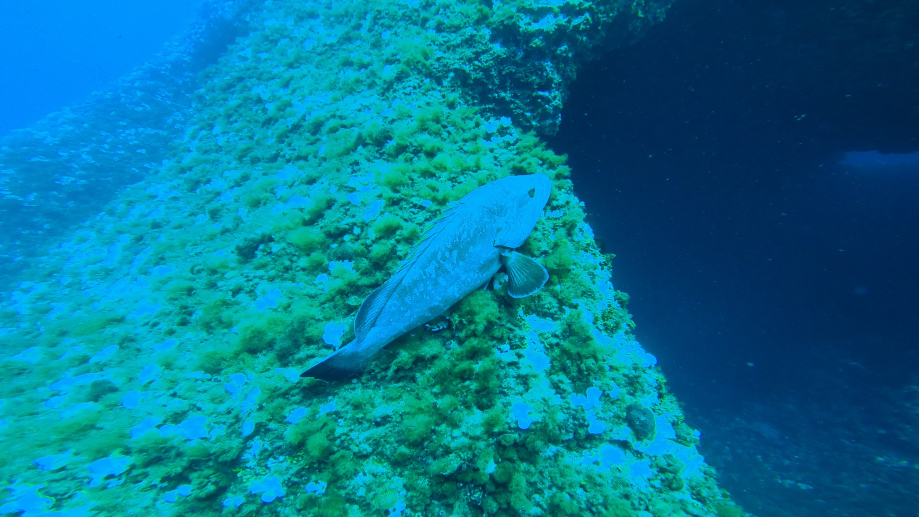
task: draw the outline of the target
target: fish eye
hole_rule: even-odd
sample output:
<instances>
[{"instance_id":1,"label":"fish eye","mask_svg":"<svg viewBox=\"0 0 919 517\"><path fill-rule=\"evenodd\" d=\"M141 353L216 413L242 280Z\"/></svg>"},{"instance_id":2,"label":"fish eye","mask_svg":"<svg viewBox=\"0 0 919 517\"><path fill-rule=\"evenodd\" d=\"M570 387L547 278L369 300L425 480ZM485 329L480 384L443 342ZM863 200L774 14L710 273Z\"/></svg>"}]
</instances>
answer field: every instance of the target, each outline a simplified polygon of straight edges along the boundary
<instances>
[{"instance_id":1,"label":"fish eye","mask_svg":"<svg viewBox=\"0 0 919 517\"><path fill-rule=\"evenodd\" d=\"M535 196L535 188L531 188L530 190L529 188L528 195L531 199L532 198Z\"/></svg>"}]
</instances>

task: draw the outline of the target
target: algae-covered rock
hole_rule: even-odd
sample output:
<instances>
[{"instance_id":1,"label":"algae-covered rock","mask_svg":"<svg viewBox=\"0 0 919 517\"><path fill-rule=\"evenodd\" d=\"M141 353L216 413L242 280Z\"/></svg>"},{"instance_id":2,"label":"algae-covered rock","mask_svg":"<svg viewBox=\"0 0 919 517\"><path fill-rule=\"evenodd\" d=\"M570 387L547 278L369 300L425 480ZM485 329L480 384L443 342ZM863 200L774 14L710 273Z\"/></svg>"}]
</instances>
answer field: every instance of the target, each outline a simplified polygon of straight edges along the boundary
<instances>
[{"instance_id":1,"label":"algae-covered rock","mask_svg":"<svg viewBox=\"0 0 919 517\"><path fill-rule=\"evenodd\" d=\"M661 2L347 2L267 2L247 15L252 31L238 39L218 62L202 71L193 116L163 162L59 244L38 267L29 271L1 305L0 436L6 453L0 459L0 479L10 487L9 507L126 515L715 515L733 507L696 450L697 441L650 355L634 339L624 299L610 281L610 259L600 253L561 158L548 149L530 129L549 131L575 66L606 42L624 40L663 12ZM500 273L489 291L477 291L458 302L438 325L408 332L375 356L358 376L337 384L299 378L301 370L353 338L350 322L364 298L394 273L444 209L478 186L508 175L543 174L552 180L552 194L542 217L520 251L544 263L551 276L542 291L523 299L512 298ZM628 407L641 407L655 432L638 431ZM565 69L541 76L535 66Z\"/></svg>"},{"instance_id":2,"label":"algae-covered rock","mask_svg":"<svg viewBox=\"0 0 919 517\"><path fill-rule=\"evenodd\" d=\"M636 403L632 403L626 409L626 420L627 424L639 441L645 440L654 436L656 428L654 417L654 413L650 409L643 407Z\"/></svg>"}]
</instances>

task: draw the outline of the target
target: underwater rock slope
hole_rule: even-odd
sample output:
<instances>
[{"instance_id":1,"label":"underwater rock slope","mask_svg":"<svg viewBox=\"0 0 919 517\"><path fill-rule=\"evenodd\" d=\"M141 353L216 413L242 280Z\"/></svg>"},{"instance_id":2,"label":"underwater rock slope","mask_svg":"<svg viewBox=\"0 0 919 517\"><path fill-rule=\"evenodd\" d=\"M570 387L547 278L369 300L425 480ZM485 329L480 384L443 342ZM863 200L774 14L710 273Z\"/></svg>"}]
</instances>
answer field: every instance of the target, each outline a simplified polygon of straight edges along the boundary
<instances>
[{"instance_id":1,"label":"underwater rock slope","mask_svg":"<svg viewBox=\"0 0 919 517\"><path fill-rule=\"evenodd\" d=\"M696 448L698 433L687 427L651 356L632 337L626 297L610 284L609 258L599 254L563 162L530 131L551 132L558 119L557 105L577 63L609 38L624 39L661 15L666 2L568 2L464 4L441 2L270 2L249 17L254 30L236 42L220 62L204 71L192 118L172 156L61 243L0 305L0 441L0 479L8 490L0 512L62 515L514 515L699 516L743 514L718 487ZM298 378L302 369L351 339L351 318L368 293L389 278L444 207L480 185L511 174L549 175L554 187L544 215L520 251L541 261L552 277L534 296L514 300L500 279L493 290L476 292L457 303L446 320L403 336L374 357L359 377L331 384ZM534 71L534 59L544 64L545 76Z\"/></svg>"},{"instance_id":2,"label":"underwater rock slope","mask_svg":"<svg viewBox=\"0 0 919 517\"><path fill-rule=\"evenodd\" d=\"M252 8L252 0L237 0L218 3L187 33L169 43L153 62L143 64L105 90L95 93L85 102L50 114L33 126L13 131L0 140L0 289L6 290L13 276L27 267L31 258L42 255L53 239L69 231L74 223L83 221L95 214L123 187L138 181L169 157L171 143L182 136L186 125L193 112L192 95L200 86L195 74L218 58L221 48L247 30L245 16Z\"/></svg>"}]
</instances>

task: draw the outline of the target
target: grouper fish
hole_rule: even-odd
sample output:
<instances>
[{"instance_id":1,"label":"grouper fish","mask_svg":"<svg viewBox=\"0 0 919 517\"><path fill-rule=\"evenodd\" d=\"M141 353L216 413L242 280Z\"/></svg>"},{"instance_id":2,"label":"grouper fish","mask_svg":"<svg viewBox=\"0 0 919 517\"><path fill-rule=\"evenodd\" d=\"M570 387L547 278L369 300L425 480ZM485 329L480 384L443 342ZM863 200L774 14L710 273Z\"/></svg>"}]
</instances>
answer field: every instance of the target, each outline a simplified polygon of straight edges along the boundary
<instances>
[{"instance_id":1,"label":"grouper fish","mask_svg":"<svg viewBox=\"0 0 919 517\"><path fill-rule=\"evenodd\" d=\"M484 185L472 191L442 215L424 235L402 266L391 278L367 297L357 312L354 324L355 339L304 372L300 376L332 381L345 379L357 373L369 358L395 339L435 318L473 291L484 286L503 266L508 273L509 294L513 297L524 297L539 291L548 279L547 270L533 259L513 251L522 245L535 226L550 196L551 182L546 175L508 176Z\"/></svg>"}]
</instances>

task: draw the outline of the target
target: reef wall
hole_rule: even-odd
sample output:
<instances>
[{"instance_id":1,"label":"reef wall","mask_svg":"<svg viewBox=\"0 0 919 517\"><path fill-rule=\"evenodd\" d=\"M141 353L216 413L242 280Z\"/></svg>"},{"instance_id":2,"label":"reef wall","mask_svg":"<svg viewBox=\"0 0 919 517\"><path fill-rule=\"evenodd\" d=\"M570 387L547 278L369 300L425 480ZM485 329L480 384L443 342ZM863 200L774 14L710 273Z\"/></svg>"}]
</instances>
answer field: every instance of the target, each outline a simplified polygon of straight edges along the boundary
<instances>
[{"instance_id":1,"label":"reef wall","mask_svg":"<svg viewBox=\"0 0 919 517\"><path fill-rule=\"evenodd\" d=\"M0 511L117 515L531 515L680 516L743 515L720 489L696 448L698 433L689 428L650 355L633 339L625 296L610 284L610 258L599 253L563 163L536 135L553 132L564 93L578 62L661 18L666 2L317 2L269 2L247 14L250 29L218 62L202 71L185 129L169 156L69 236L28 272L0 306L0 441L0 479L11 491ZM328 384L299 378L299 372L350 338L353 315L367 294L391 275L444 207L482 184L512 173L552 177L553 192L545 213L522 250L548 267L552 279L536 296L513 300L500 280L494 290L474 292L451 310L449 327L437 333L421 327L376 354L364 372L349 382Z\"/></svg>"},{"instance_id":2,"label":"reef wall","mask_svg":"<svg viewBox=\"0 0 919 517\"><path fill-rule=\"evenodd\" d=\"M50 114L32 126L14 131L0 139L0 289L6 290L12 280L28 266L32 258L43 255L49 246L73 229L73 225L95 215L124 187L138 181L171 157L174 142L182 138L187 123L194 111L192 95L200 86L197 74L221 55L228 43L249 30L246 14L254 8L252 0L221 1L213 0L207 4L208 12L189 32L169 42L154 60L141 66L106 89L93 93L87 101Z\"/></svg>"}]
</instances>

